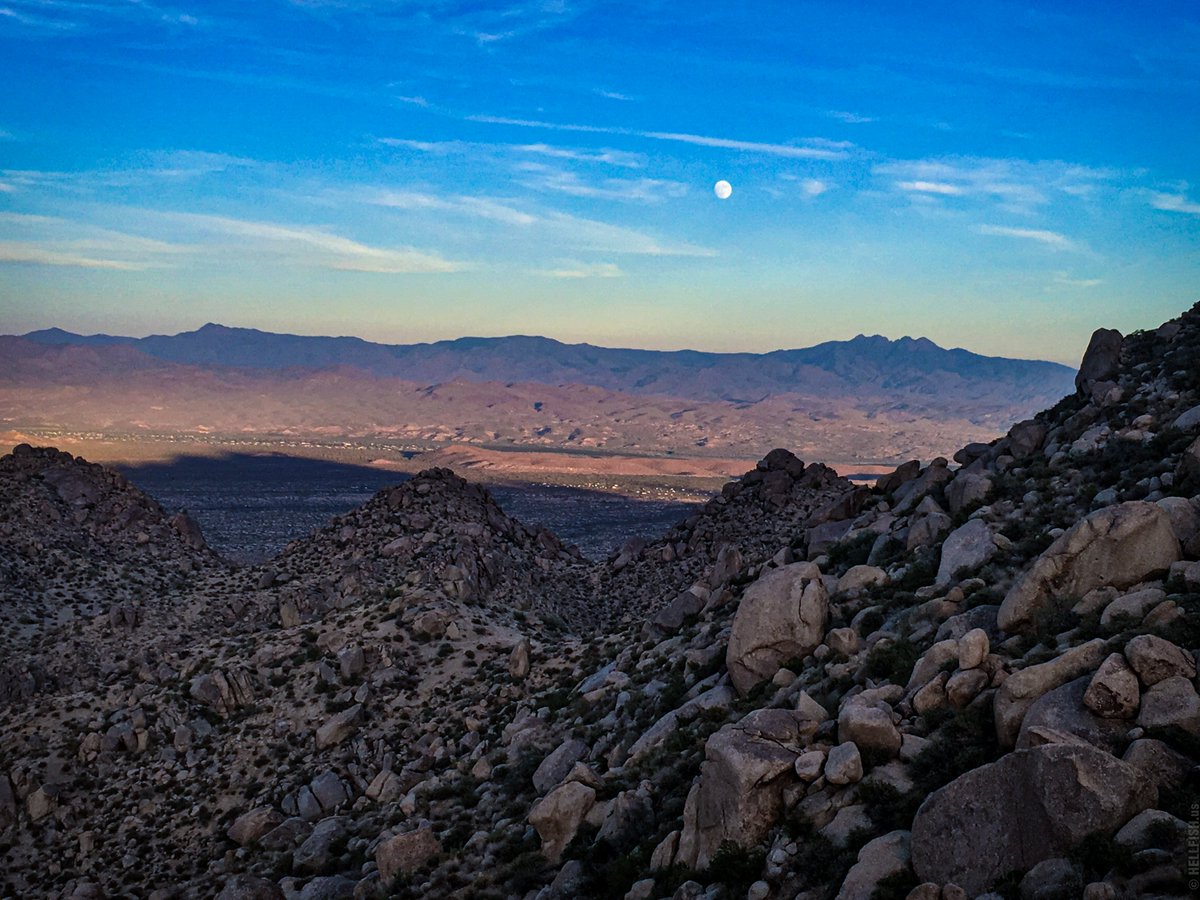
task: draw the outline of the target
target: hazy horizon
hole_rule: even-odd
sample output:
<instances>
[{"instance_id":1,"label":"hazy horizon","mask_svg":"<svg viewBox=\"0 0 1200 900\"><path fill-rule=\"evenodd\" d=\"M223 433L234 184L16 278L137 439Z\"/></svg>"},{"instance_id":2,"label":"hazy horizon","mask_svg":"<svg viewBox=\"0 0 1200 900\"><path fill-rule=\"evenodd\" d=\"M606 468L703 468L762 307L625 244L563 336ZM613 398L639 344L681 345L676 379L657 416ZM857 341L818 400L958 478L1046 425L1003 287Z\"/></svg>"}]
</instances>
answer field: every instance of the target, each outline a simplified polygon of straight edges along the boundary
<instances>
[{"instance_id":1,"label":"hazy horizon","mask_svg":"<svg viewBox=\"0 0 1200 900\"><path fill-rule=\"evenodd\" d=\"M295 337L338 338L358 339L385 346L405 346L475 340L501 340L511 338L545 339L569 346L575 345L614 350L644 350L654 352L694 352L722 355L748 354L757 355L809 349L824 343L848 343L861 338L880 338L892 342L933 340L917 333L894 336L862 331L846 337L836 337L806 345L767 347L762 349L730 351L707 350L686 346L642 346L599 344L587 341L568 341L550 334L517 333L497 334L463 334L451 337L422 341L401 339L392 341L374 340L361 334L290 331L275 331L224 322L206 322L174 332L143 331L138 333L94 332L78 331L56 323L20 332L6 330L6 326L0 323L0 336L26 337L31 334L55 330L82 337L103 337L139 339L150 337L172 337L199 332L211 326L231 330L247 330L262 333ZM1014 356L1002 358L1063 364L1073 369L1078 368L1077 363L1069 363L1058 360ZM959 350L982 356L993 356L968 347L948 346L932 341L940 350Z\"/></svg>"}]
</instances>

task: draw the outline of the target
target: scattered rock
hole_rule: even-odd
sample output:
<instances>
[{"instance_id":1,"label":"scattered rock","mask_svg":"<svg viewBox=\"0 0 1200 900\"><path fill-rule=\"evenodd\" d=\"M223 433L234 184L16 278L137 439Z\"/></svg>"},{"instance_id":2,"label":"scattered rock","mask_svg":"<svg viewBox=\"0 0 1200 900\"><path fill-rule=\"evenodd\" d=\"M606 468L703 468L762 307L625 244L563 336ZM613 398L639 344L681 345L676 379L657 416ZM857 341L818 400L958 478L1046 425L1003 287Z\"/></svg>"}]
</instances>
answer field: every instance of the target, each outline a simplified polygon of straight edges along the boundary
<instances>
[{"instance_id":1,"label":"scattered rock","mask_svg":"<svg viewBox=\"0 0 1200 900\"><path fill-rule=\"evenodd\" d=\"M1089 710L1101 717L1127 719L1136 715L1140 701L1140 690L1137 677L1120 653L1112 653L1092 676L1082 700Z\"/></svg>"},{"instance_id":2,"label":"scattered rock","mask_svg":"<svg viewBox=\"0 0 1200 900\"><path fill-rule=\"evenodd\" d=\"M1195 679L1197 672L1195 658L1171 642L1153 635L1139 635L1129 641L1125 648L1125 655L1141 682L1148 687L1152 686L1166 679L1178 676L1187 679Z\"/></svg>"},{"instance_id":3,"label":"scattered rock","mask_svg":"<svg viewBox=\"0 0 1200 900\"><path fill-rule=\"evenodd\" d=\"M242 846L246 846L251 844L283 822L284 816L271 807L260 807L249 811L237 817L227 830L228 837L236 843Z\"/></svg>"}]
</instances>

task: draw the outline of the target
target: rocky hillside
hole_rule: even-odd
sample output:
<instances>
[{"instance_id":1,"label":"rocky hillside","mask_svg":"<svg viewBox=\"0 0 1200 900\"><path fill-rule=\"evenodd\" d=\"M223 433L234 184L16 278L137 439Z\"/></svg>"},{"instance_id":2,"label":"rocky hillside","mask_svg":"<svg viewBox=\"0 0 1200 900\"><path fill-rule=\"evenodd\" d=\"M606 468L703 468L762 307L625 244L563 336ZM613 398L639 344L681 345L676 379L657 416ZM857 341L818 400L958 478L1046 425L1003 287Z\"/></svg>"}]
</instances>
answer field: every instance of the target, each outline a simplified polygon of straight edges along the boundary
<instances>
[{"instance_id":1,"label":"rocky hillside","mask_svg":"<svg viewBox=\"0 0 1200 900\"><path fill-rule=\"evenodd\" d=\"M11 643L9 662L28 671L75 651L102 664L6 690L0 712L0 881L11 896L295 898L382 897L868 900L874 898L1101 898L1190 896L1200 764L1200 306L1152 333L1096 332L1071 396L989 444L968 444L950 460L905 464L868 491L780 450L659 541L630 543L604 563L587 563L551 536L514 523L482 491L442 469L424 473L289 548L268 566L234 570L188 544L152 505L148 523L110 531L110 513L66 514L45 461L134 498L105 471L51 452L26 450L4 460L0 565L24 581L4 598L41 611L36 640ZM71 547L63 578L91 557L98 604L59 622L46 616L66 607L65 583L38 547ZM155 578L149 612L121 620L103 608L132 579Z\"/></svg>"},{"instance_id":2,"label":"rocky hillside","mask_svg":"<svg viewBox=\"0 0 1200 900\"><path fill-rule=\"evenodd\" d=\"M76 675L96 661L81 652L73 637L89 624L104 618L115 628L133 627L142 619L176 615L173 595L200 572L223 567L207 546L199 529L184 511L168 517L158 505L116 472L57 451L21 446L0 460L0 683L0 701L25 699L58 673Z\"/></svg>"}]
</instances>

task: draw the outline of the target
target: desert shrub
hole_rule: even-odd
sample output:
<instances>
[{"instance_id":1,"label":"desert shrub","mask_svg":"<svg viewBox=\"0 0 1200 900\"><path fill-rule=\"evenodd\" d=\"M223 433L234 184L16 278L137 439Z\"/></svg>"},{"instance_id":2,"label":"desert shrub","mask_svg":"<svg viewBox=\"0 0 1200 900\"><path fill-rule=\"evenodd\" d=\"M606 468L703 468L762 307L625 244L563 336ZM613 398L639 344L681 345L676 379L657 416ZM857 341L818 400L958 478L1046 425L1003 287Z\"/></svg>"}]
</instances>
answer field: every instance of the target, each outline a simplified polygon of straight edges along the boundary
<instances>
[{"instance_id":1,"label":"desert shrub","mask_svg":"<svg viewBox=\"0 0 1200 900\"><path fill-rule=\"evenodd\" d=\"M744 848L731 841L724 841L713 856L709 866L704 875L703 881L721 883L725 885L728 894L735 897L744 897L750 885L759 879L765 862L765 852L759 848Z\"/></svg>"},{"instance_id":2,"label":"desert shrub","mask_svg":"<svg viewBox=\"0 0 1200 900\"><path fill-rule=\"evenodd\" d=\"M834 545L828 553L830 571L837 574L844 574L849 568L866 563L877 535L871 532L864 532L848 540L844 540Z\"/></svg>"},{"instance_id":3,"label":"desert shrub","mask_svg":"<svg viewBox=\"0 0 1200 900\"><path fill-rule=\"evenodd\" d=\"M880 881L871 895L871 900L904 900L908 895L918 884L918 880L911 870L907 868Z\"/></svg>"},{"instance_id":4,"label":"desert shrub","mask_svg":"<svg viewBox=\"0 0 1200 900\"><path fill-rule=\"evenodd\" d=\"M1087 881L1103 879L1106 873L1115 869L1120 875L1129 875L1134 873L1133 851L1115 841L1110 836L1098 833L1089 836L1070 854L1070 858L1080 865Z\"/></svg>"},{"instance_id":5,"label":"desert shrub","mask_svg":"<svg viewBox=\"0 0 1200 900\"><path fill-rule=\"evenodd\" d=\"M868 815L880 832L888 832L899 829L908 829L924 795L914 791L902 793L892 785L881 781L867 781L859 785L857 792L858 801L866 805Z\"/></svg>"},{"instance_id":6,"label":"desert shrub","mask_svg":"<svg viewBox=\"0 0 1200 900\"><path fill-rule=\"evenodd\" d=\"M929 746L911 762L910 769L918 794L925 795L948 783L960 775L998 759L1003 754L997 741L990 707L968 707L956 713L950 713L936 729Z\"/></svg>"},{"instance_id":7,"label":"desert shrub","mask_svg":"<svg viewBox=\"0 0 1200 900\"><path fill-rule=\"evenodd\" d=\"M1032 635L1037 641L1051 647L1055 645L1055 639L1058 635L1071 629L1079 622L1079 618L1072 611L1072 607L1078 602L1077 598L1056 598L1041 608L1035 618Z\"/></svg>"},{"instance_id":8,"label":"desert shrub","mask_svg":"<svg viewBox=\"0 0 1200 900\"><path fill-rule=\"evenodd\" d=\"M896 684L906 684L921 653L920 649L907 639L899 639L895 641L879 641L868 654L864 669L865 674L876 681L883 680Z\"/></svg>"}]
</instances>

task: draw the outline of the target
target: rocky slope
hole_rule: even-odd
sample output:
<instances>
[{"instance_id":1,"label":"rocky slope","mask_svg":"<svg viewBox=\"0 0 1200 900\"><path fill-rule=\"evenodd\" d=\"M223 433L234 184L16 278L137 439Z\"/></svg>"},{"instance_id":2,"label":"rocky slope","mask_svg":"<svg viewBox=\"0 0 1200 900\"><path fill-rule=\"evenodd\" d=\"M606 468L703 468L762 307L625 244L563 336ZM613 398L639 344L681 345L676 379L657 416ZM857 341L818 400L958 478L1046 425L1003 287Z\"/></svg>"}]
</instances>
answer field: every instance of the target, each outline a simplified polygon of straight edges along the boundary
<instances>
[{"instance_id":1,"label":"rocky slope","mask_svg":"<svg viewBox=\"0 0 1200 900\"><path fill-rule=\"evenodd\" d=\"M235 570L185 542L151 505L146 523L65 512L51 473L64 466L140 510L135 493L100 469L42 450L4 459L1 571L23 579L4 599L41 612L35 639L6 645L9 663L30 671L70 652L103 663L7 689L0 713L0 873L11 896L629 898L1093 898L1189 896L1200 757L1200 374L1200 306L1152 333L1096 332L1073 395L990 444L969 444L950 461L905 464L868 492L779 450L658 542L632 542L599 565L506 517L482 490L441 469L424 473L290 547L268 566ZM58 622L66 582L94 553L97 605ZM142 614L119 620L102 607L134 575L154 581ZM61 548L70 565L41 564L41 547Z\"/></svg>"}]
</instances>

